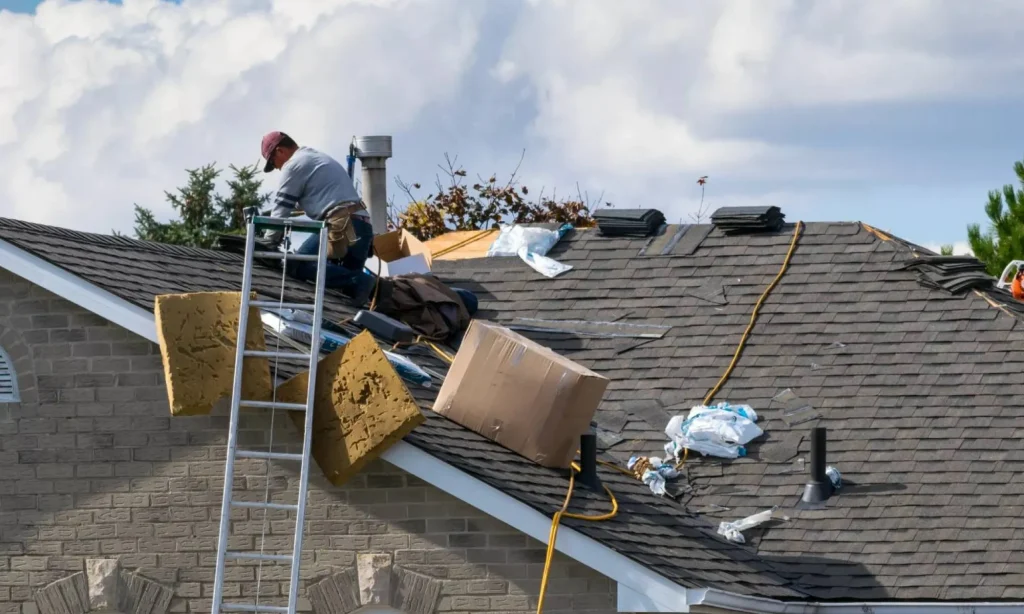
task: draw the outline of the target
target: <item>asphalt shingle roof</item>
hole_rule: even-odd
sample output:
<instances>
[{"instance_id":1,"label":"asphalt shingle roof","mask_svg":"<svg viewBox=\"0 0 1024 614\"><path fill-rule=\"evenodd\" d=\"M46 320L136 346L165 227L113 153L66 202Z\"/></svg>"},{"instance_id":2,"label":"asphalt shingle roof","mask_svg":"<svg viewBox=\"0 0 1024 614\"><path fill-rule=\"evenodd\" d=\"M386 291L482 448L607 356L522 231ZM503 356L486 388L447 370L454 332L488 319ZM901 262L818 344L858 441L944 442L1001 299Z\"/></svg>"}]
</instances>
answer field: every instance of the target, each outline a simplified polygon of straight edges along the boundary
<instances>
[{"instance_id":1,"label":"asphalt shingle roof","mask_svg":"<svg viewBox=\"0 0 1024 614\"><path fill-rule=\"evenodd\" d=\"M643 484L601 467L601 478L614 490L620 505L616 519L598 523L567 519L562 522L688 588L712 587L741 594L796 600L806 598L789 573L781 574L774 563L758 556L751 547L732 544L715 535L715 526L672 501L653 496ZM97 235L0 218L0 239L55 264L144 309L152 311L154 298L158 294L241 289L242 257L231 253L163 245L117 237ZM428 419L405 440L549 516L560 508L568 482L566 474L537 465L430 411L438 387L409 386ZM607 496L577 486L570 511L593 514L608 512ZM253 290L267 298L277 298L281 282L281 272L257 266L253 280ZM328 291L325 316L339 322L356 312L341 295ZM402 351L419 364L443 375L447 366L428 352L413 349ZM286 301L307 302L312 298L311 285L286 279Z\"/></svg>"},{"instance_id":2,"label":"asphalt shingle roof","mask_svg":"<svg viewBox=\"0 0 1024 614\"><path fill-rule=\"evenodd\" d=\"M788 270L766 302L735 369L715 399L753 405L766 435L749 445L749 456L731 462L691 456L680 484L690 486L679 503L651 495L641 483L602 469L602 476L620 498L620 516L606 523L565 522L686 587L707 587L786 600L1004 600L1024 598L1024 521L1018 517L1024 489L1018 485L1024 468L1024 343L1013 299L1003 290L955 295L920 284L917 272L903 268L915 246L876 233L858 223L807 223ZM776 233L727 236L707 225L691 227L665 257L645 238L608 238L593 230L572 232L548 255L575 268L557 279L545 279L514 257L435 262L435 273L449 282L478 292L482 317L510 325L518 317L662 324L672 327L662 339L649 341L525 333L612 380L596 419L605 439L619 440L606 453L622 462L632 453L656 454L663 448L667 418L700 402L726 370L761 293L779 271L792 238L793 223ZM0 219L0 237L149 310L155 294L240 288L241 256L169 247ZM429 411L434 390L411 387L429 419L406 440L549 515L560 506L566 477L540 467ZM805 480L810 426L827 426L829 462L842 472L845 486L818 511L795 508ZM730 544L713 534L719 521L735 519L777 505L790 517L747 532L747 545ZM578 489L574 507L586 511L607 511L604 495ZM257 275L254 288L276 298L280 274L266 268ZM353 311L340 296L333 296L327 314L341 320ZM408 350L415 361L443 374L445 366L430 354ZM287 281L288 300L309 297L308 285ZM787 389L803 400L786 405L772 399ZM787 416L787 409L809 406L813 409Z\"/></svg>"},{"instance_id":3,"label":"asphalt shingle roof","mask_svg":"<svg viewBox=\"0 0 1024 614\"><path fill-rule=\"evenodd\" d=\"M752 404L766 433L750 445L748 457L732 461L691 456L683 480L693 488L681 500L713 521L736 519L778 505L791 519L745 533L749 543L804 590L822 599L992 600L1024 598L1024 522L1019 515L1024 499L1024 331L1019 321L1020 306L1002 289L956 295L922 285L905 263L928 251L856 223L807 223L787 272L767 300L736 367L715 400ZM511 325L516 317L634 322L673 326L664 338L633 347L640 341L525 333L613 380L595 421L619 441L608 450L623 461L632 453L658 454L667 439L663 431L668 418L699 403L727 369L759 296L780 270L795 228L791 223L778 233L728 236L709 226L689 230L670 256L640 256L650 239L605 238L595 231L575 231L548 254L575 269L550 281L515 260L436 261L438 275L480 293L482 316ZM821 511L795 509L807 476L808 432L814 424L828 428L828 462L840 470L846 485ZM690 232L702 239L692 255L683 246ZM787 405L772 399L787 389L800 399ZM787 410L812 407L787 418Z\"/></svg>"}]
</instances>

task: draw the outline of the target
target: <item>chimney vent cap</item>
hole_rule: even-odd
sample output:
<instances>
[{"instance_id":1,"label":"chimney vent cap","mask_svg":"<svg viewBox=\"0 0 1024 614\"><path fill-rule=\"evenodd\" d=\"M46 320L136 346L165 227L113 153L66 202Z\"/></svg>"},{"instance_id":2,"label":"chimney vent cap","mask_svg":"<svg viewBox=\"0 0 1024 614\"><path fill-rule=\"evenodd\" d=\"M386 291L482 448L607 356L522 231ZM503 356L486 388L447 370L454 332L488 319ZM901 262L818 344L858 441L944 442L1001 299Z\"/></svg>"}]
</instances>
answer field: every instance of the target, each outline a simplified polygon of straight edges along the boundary
<instances>
[{"instance_id":1,"label":"chimney vent cap","mask_svg":"<svg viewBox=\"0 0 1024 614\"><path fill-rule=\"evenodd\" d=\"M392 136L364 136L354 138L354 143L357 158L388 158L392 157Z\"/></svg>"}]
</instances>

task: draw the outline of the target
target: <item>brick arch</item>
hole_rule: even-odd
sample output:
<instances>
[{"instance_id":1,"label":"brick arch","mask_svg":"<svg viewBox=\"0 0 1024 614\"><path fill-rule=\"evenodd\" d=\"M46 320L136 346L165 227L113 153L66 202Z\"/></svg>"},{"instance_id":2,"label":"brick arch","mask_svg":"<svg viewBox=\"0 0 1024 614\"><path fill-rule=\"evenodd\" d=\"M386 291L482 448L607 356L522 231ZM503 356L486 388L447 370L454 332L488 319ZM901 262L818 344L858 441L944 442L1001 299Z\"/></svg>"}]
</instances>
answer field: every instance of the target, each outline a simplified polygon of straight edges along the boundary
<instances>
[{"instance_id":1,"label":"brick arch","mask_svg":"<svg viewBox=\"0 0 1024 614\"><path fill-rule=\"evenodd\" d=\"M345 569L323 578L308 587L307 596L311 603L315 614L361 614L371 607L388 608L406 614L435 614L439 602L442 584L440 580L393 565L391 556L387 554L358 554L356 567Z\"/></svg>"},{"instance_id":2,"label":"brick arch","mask_svg":"<svg viewBox=\"0 0 1024 614\"><path fill-rule=\"evenodd\" d=\"M117 559L87 559L84 572L78 572L52 583L36 593L36 603L40 614L167 614L173 595L173 590L138 575L121 569Z\"/></svg>"}]
</instances>

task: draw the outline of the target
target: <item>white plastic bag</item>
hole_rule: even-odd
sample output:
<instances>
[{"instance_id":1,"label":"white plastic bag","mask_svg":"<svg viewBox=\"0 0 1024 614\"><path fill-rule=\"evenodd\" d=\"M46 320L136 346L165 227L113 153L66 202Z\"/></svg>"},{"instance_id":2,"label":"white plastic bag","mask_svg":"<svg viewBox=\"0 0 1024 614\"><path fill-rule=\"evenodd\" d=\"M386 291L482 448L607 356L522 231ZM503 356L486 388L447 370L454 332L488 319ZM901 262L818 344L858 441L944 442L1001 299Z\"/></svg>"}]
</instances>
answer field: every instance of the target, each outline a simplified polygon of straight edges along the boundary
<instances>
[{"instance_id":1,"label":"white plastic bag","mask_svg":"<svg viewBox=\"0 0 1024 614\"><path fill-rule=\"evenodd\" d=\"M535 270L549 278L553 278L572 269L572 265L566 265L547 257L533 252L529 252L525 247L521 247L518 252L518 256L528 265Z\"/></svg>"},{"instance_id":2,"label":"white plastic bag","mask_svg":"<svg viewBox=\"0 0 1024 614\"><path fill-rule=\"evenodd\" d=\"M487 251L487 257L508 257L517 256L521 248L540 256L544 256L560 239L564 233L559 230L549 230L537 227L529 227L516 224L508 226L502 226L499 235Z\"/></svg>"},{"instance_id":3,"label":"white plastic bag","mask_svg":"<svg viewBox=\"0 0 1024 614\"><path fill-rule=\"evenodd\" d=\"M745 444L763 434L762 429L756 425L757 415L749 405L732 406L727 403L721 403L710 407L701 405L693 407L687 417L677 416L671 418L664 432L672 441L672 450L677 454L685 448L707 455L729 458L735 458L746 455Z\"/></svg>"},{"instance_id":4,"label":"white plastic bag","mask_svg":"<svg viewBox=\"0 0 1024 614\"><path fill-rule=\"evenodd\" d=\"M721 522L718 529L718 533L727 539L736 543L745 543L745 538L741 532L760 525L772 519L775 508L772 508L733 522Z\"/></svg>"}]
</instances>

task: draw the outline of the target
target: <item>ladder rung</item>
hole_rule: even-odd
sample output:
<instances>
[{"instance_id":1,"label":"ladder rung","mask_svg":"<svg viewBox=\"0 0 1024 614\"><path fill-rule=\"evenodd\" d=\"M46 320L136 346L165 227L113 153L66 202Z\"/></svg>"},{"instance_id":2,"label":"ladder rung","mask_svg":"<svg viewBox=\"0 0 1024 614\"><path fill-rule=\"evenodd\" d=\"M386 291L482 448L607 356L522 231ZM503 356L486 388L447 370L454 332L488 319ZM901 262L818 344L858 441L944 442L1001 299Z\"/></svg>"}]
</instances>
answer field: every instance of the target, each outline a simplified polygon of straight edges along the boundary
<instances>
[{"instance_id":1,"label":"ladder rung","mask_svg":"<svg viewBox=\"0 0 1024 614\"><path fill-rule=\"evenodd\" d=\"M272 402L247 400L241 400L239 403L240 407L255 409L280 409L294 411L306 411L306 405L298 403Z\"/></svg>"},{"instance_id":2,"label":"ladder rung","mask_svg":"<svg viewBox=\"0 0 1024 614\"><path fill-rule=\"evenodd\" d=\"M307 360L311 357L308 353L294 352L279 352L271 351L245 350L243 356L249 358L255 357L270 358L293 359L303 359Z\"/></svg>"},{"instance_id":3,"label":"ladder rung","mask_svg":"<svg viewBox=\"0 0 1024 614\"><path fill-rule=\"evenodd\" d=\"M289 562L293 559L291 555L269 554L258 552L246 552L238 551L236 552L226 552L225 555L227 559L246 559L253 560L274 561Z\"/></svg>"},{"instance_id":4,"label":"ladder rung","mask_svg":"<svg viewBox=\"0 0 1024 614\"><path fill-rule=\"evenodd\" d=\"M249 303L252 306L263 308L283 309L304 310L312 311L316 308L314 304L287 302L280 302L268 300L254 300Z\"/></svg>"},{"instance_id":5,"label":"ladder rung","mask_svg":"<svg viewBox=\"0 0 1024 614\"><path fill-rule=\"evenodd\" d=\"M222 611L239 612L270 612L274 613L278 612L287 613L289 612L288 608L283 606L276 606L248 604L223 603L220 608Z\"/></svg>"},{"instance_id":6,"label":"ladder rung","mask_svg":"<svg viewBox=\"0 0 1024 614\"><path fill-rule=\"evenodd\" d=\"M315 254L304 254L288 253L273 251L255 251L252 257L259 259L272 259L281 260L287 257L288 260L295 261L311 261L316 262L319 260L319 256Z\"/></svg>"},{"instance_id":7,"label":"ladder rung","mask_svg":"<svg viewBox=\"0 0 1024 614\"><path fill-rule=\"evenodd\" d=\"M299 228L320 229L324 226L324 222L320 221L288 218L280 218L268 216L255 216L252 222L256 225L267 226L280 226L278 227L290 226L294 228Z\"/></svg>"},{"instance_id":8,"label":"ladder rung","mask_svg":"<svg viewBox=\"0 0 1024 614\"><path fill-rule=\"evenodd\" d=\"M298 505L292 504L287 504L264 502L231 501L231 506L242 508L279 510L292 511L298 511Z\"/></svg>"},{"instance_id":9,"label":"ladder rung","mask_svg":"<svg viewBox=\"0 0 1024 614\"><path fill-rule=\"evenodd\" d=\"M257 451L237 450L235 455L239 458L261 459L268 460L279 460L302 461L302 454L290 453L266 452Z\"/></svg>"}]
</instances>

